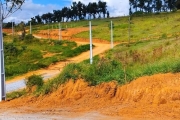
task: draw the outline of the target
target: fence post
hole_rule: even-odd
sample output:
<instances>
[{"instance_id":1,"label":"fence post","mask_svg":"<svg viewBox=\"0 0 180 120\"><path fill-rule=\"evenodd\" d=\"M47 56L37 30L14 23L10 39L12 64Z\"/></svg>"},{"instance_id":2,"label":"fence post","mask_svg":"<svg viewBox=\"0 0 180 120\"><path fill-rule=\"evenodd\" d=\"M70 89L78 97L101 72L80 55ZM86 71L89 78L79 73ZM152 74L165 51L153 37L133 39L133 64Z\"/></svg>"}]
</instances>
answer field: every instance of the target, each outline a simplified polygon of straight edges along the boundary
<instances>
[{"instance_id":1,"label":"fence post","mask_svg":"<svg viewBox=\"0 0 180 120\"><path fill-rule=\"evenodd\" d=\"M112 50L114 45L113 44L113 22L111 20L111 48Z\"/></svg>"},{"instance_id":2,"label":"fence post","mask_svg":"<svg viewBox=\"0 0 180 120\"><path fill-rule=\"evenodd\" d=\"M59 40L63 39L61 37L61 26L59 22Z\"/></svg>"},{"instance_id":3,"label":"fence post","mask_svg":"<svg viewBox=\"0 0 180 120\"><path fill-rule=\"evenodd\" d=\"M31 21L30 22L30 34L32 34L32 30Z\"/></svg>"},{"instance_id":4,"label":"fence post","mask_svg":"<svg viewBox=\"0 0 180 120\"><path fill-rule=\"evenodd\" d=\"M93 57L92 44L92 30L91 21L89 21L89 25L90 35L90 64L94 63L93 62Z\"/></svg>"}]
</instances>

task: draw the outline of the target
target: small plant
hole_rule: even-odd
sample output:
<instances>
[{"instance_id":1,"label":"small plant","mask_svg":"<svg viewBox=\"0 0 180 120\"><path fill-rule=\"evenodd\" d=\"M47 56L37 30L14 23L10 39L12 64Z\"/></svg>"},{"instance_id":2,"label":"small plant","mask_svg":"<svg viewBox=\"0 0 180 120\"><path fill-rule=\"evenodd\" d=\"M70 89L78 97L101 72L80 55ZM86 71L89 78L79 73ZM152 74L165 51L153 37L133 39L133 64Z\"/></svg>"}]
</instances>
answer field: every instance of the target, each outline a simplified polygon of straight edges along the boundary
<instances>
[{"instance_id":1,"label":"small plant","mask_svg":"<svg viewBox=\"0 0 180 120\"><path fill-rule=\"evenodd\" d=\"M23 88L23 90L16 91L9 93L7 93L7 100L11 100L17 98L18 98L26 94L26 92Z\"/></svg>"},{"instance_id":2,"label":"small plant","mask_svg":"<svg viewBox=\"0 0 180 120\"><path fill-rule=\"evenodd\" d=\"M43 80L43 78L39 75L33 75L31 76L26 79L26 83L27 89L30 93L30 90L32 92L42 87L44 83ZM35 86L35 90L34 88Z\"/></svg>"},{"instance_id":3,"label":"small plant","mask_svg":"<svg viewBox=\"0 0 180 120\"><path fill-rule=\"evenodd\" d=\"M31 34L29 34L25 36L25 40L31 40L35 37Z\"/></svg>"},{"instance_id":4,"label":"small plant","mask_svg":"<svg viewBox=\"0 0 180 120\"><path fill-rule=\"evenodd\" d=\"M161 39L166 39L167 38L167 34L165 33L164 32L161 36Z\"/></svg>"},{"instance_id":5,"label":"small plant","mask_svg":"<svg viewBox=\"0 0 180 120\"><path fill-rule=\"evenodd\" d=\"M3 33L4 38L6 36L8 35L5 33Z\"/></svg>"}]
</instances>

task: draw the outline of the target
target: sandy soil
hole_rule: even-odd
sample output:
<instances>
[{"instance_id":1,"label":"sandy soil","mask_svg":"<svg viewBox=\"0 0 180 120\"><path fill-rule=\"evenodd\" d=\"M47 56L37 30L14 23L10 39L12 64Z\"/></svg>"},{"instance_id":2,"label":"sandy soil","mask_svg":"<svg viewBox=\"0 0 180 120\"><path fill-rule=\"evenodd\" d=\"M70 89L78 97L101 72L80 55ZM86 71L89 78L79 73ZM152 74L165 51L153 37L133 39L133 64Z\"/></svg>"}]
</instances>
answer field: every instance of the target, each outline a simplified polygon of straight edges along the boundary
<instances>
[{"instance_id":1,"label":"sandy soil","mask_svg":"<svg viewBox=\"0 0 180 120\"><path fill-rule=\"evenodd\" d=\"M0 103L0 119L40 119L47 120L45 119L76 120L140 120L180 120L180 73L174 74L169 73L167 74L159 74L151 76L145 76L126 84L127 85L120 86L114 81L107 83L103 83L99 85L95 86L89 86L85 81L81 80L74 81L70 80L65 84L60 86L58 90L48 95L44 96L37 97L29 96L20 98L13 100ZM110 48L110 45L105 43L101 44L98 42L94 50L96 54L101 53ZM89 51L69 60L65 62L78 62L89 57ZM46 69L46 72L50 71L55 72L52 70L60 71L59 67L68 63L58 63L53 65ZM43 70L38 73L42 74L45 70ZM34 72L37 73L37 71Z\"/></svg>"},{"instance_id":2,"label":"sandy soil","mask_svg":"<svg viewBox=\"0 0 180 120\"><path fill-rule=\"evenodd\" d=\"M89 86L84 80L70 81L63 85L61 85L57 91L45 96L35 97L30 96L17 99L1 103L0 104L0 118L7 117L5 114L10 113L18 118L21 117L39 118L57 118L58 116L64 119L80 119L84 120L85 119L89 120L94 119L101 120L101 119L130 120L154 120L152 119L161 120L180 120L180 87L179 89L180 81L180 73L174 74L169 73L167 74L159 74L151 76L147 76L139 78L130 83L123 86L119 86L116 82L103 83L99 85L95 86Z\"/></svg>"}]
</instances>

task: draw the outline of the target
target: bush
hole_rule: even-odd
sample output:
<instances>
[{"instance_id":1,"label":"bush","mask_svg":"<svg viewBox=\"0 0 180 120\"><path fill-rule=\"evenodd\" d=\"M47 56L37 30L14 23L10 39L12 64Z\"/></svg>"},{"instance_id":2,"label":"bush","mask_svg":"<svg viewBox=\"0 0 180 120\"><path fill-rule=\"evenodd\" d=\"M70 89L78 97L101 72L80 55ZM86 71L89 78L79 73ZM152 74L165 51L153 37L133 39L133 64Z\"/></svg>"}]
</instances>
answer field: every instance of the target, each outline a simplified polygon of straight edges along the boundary
<instances>
[{"instance_id":1,"label":"bush","mask_svg":"<svg viewBox=\"0 0 180 120\"><path fill-rule=\"evenodd\" d=\"M33 75L29 77L26 79L26 84L27 88L31 90L33 86L36 86L38 89L42 87L44 83L43 80L43 78L39 75Z\"/></svg>"},{"instance_id":2,"label":"bush","mask_svg":"<svg viewBox=\"0 0 180 120\"><path fill-rule=\"evenodd\" d=\"M25 36L25 40L29 40L27 41L32 40L33 40L34 36L31 34L29 34Z\"/></svg>"},{"instance_id":3,"label":"bush","mask_svg":"<svg viewBox=\"0 0 180 120\"><path fill-rule=\"evenodd\" d=\"M3 33L3 37L7 36L7 34L5 33Z\"/></svg>"},{"instance_id":4,"label":"bush","mask_svg":"<svg viewBox=\"0 0 180 120\"><path fill-rule=\"evenodd\" d=\"M44 68L49 66L50 64L58 62L58 58L54 57L47 57L49 58L45 58L41 60L37 63L37 67L38 65L40 68Z\"/></svg>"},{"instance_id":5,"label":"bush","mask_svg":"<svg viewBox=\"0 0 180 120\"><path fill-rule=\"evenodd\" d=\"M86 45L82 45L72 50L69 49L63 52L62 55L66 57L73 57L78 55L82 53L83 52L85 52L89 50L90 49L89 46L91 45L88 44ZM93 46L94 48L94 45Z\"/></svg>"}]
</instances>

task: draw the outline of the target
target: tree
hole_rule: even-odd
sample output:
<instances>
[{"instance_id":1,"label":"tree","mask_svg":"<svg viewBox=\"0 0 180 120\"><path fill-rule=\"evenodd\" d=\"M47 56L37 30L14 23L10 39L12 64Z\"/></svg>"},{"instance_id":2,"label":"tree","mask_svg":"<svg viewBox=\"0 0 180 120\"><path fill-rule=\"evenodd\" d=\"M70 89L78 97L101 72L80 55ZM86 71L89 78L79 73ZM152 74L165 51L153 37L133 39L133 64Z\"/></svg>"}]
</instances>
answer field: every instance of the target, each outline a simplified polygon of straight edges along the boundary
<instances>
[{"instance_id":1,"label":"tree","mask_svg":"<svg viewBox=\"0 0 180 120\"><path fill-rule=\"evenodd\" d=\"M61 22L62 18L62 11L60 10L53 10L55 21Z\"/></svg>"},{"instance_id":2,"label":"tree","mask_svg":"<svg viewBox=\"0 0 180 120\"><path fill-rule=\"evenodd\" d=\"M0 57L1 57L0 60L0 66L1 64L0 71L1 76L0 79L0 101L4 100L6 99L5 84L5 78L4 63L4 56L3 43L3 39L2 28L3 20L8 17L15 12L20 9L25 0L1 0L0 3L0 50L1 48Z\"/></svg>"},{"instance_id":3,"label":"tree","mask_svg":"<svg viewBox=\"0 0 180 120\"><path fill-rule=\"evenodd\" d=\"M179 9L180 9L180 0L177 0L176 3L176 8Z\"/></svg>"},{"instance_id":4,"label":"tree","mask_svg":"<svg viewBox=\"0 0 180 120\"><path fill-rule=\"evenodd\" d=\"M25 28L25 24L22 20L21 23L19 25L20 29L22 32L20 39L23 40L24 40L26 33Z\"/></svg>"},{"instance_id":5,"label":"tree","mask_svg":"<svg viewBox=\"0 0 180 120\"><path fill-rule=\"evenodd\" d=\"M105 17L106 12L107 8L106 10L107 6L106 4L108 3L100 1L98 3L98 10L99 18L101 18L101 14L102 12L104 19Z\"/></svg>"},{"instance_id":6,"label":"tree","mask_svg":"<svg viewBox=\"0 0 180 120\"><path fill-rule=\"evenodd\" d=\"M92 3L89 3L86 9L87 9L87 13L89 14L88 19L91 19L92 13L93 13L92 8Z\"/></svg>"},{"instance_id":7,"label":"tree","mask_svg":"<svg viewBox=\"0 0 180 120\"><path fill-rule=\"evenodd\" d=\"M74 19L77 21L78 12L77 3L75 2L73 2L71 8L73 16L73 20Z\"/></svg>"},{"instance_id":8,"label":"tree","mask_svg":"<svg viewBox=\"0 0 180 120\"><path fill-rule=\"evenodd\" d=\"M43 23L42 22L42 20L40 16L38 14L36 17L35 15L36 22L39 24Z\"/></svg>"},{"instance_id":9,"label":"tree","mask_svg":"<svg viewBox=\"0 0 180 120\"><path fill-rule=\"evenodd\" d=\"M96 17L97 12L98 14L98 6L96 2L93 2L91 8L89 9L92 9L93 18L95 19Z\"/></svg>"},{"instance_id":10,"label":"tree","mask_svg":"<svg viewBox=\"0 0 180 120\"><path fill-rule=\"evenodd\" d=\"M109 11L107 11L107 18L111 17L110 16Z\"/></svg>"},{"instance_id":11,"label":"tree","mask_svg":"<svg viewBox=\"0 0 180 120\"><path fill-rule=\"evenodd\" d=\"M36 20L33 16L31 19L31 24L34 25L36 24Z\"/></svg>"}]
</instances>

